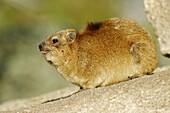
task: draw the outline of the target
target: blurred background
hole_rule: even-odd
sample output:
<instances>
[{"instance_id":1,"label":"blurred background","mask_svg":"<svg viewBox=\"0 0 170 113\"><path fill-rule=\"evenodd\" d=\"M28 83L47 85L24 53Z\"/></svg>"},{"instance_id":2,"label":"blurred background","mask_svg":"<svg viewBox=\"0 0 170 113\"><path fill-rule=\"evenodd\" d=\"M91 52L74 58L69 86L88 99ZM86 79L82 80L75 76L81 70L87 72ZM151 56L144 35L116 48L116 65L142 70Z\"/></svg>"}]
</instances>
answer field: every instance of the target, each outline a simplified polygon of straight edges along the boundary
<instances>
[{"instance_id":1,"label":"blurred background","mask_svg":"<svg viewBox=\"0 0 170 113\"><path fill-rule=\"evenodd\" d=\"M113 17L127 17L135 20L139 23L146 27L152 34L157 44L154 32L147 19L144 11L143 0L70 0L17 0L1 0L0 3L0 103L5 101L10 100L21 98L26 98L35 96L62 88L67 87L73 85L67 81L51 66L46 62L44 58L39 51L38 46L41 42L45 40L47 36L59 30L73 28L79 31L85 26L87 22L101 21ZM170 59L164 57L159 53L159 63L158 67L161 67L170 64ZM159 51L158 43L157 46Z\"/></svg>"}]
</instances>

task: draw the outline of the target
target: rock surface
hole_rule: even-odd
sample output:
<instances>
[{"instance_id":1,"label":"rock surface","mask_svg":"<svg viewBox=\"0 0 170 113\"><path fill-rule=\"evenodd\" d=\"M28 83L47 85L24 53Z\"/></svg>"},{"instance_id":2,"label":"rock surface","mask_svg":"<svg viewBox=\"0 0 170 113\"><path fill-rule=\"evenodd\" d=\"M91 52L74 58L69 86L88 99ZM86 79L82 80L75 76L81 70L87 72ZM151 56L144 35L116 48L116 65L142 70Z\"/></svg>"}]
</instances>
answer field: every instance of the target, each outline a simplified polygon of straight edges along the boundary
<instances>
[{"instance_id":1,"label":"rock surface","mask_svg":"<svg viewBox=\"0 0 170 113\"><path fill-rule=\"evenodd\" d=\"M158 37L158 39L160 46L161 51L163 55L170 57L170 0L144 0L145 11L146 11L148 19L152 25L155 30L156 34Z\"/></svg>"},{"instance_id":2,"label":"rock surface","mask_svg":"<svg viewBox=\"0 0 170 113\"><path fill-rule=\"evenodd\" d=\"M135 112L141 113L145 113L143 112L150 113L156 113L154 112L166 113L170 112L170 71L169 69L165 71L156 72L152 75L147 75L131 80L105 87L101 87L92 89L88 89L72 95L72 96L67 98L56 101L50 102L44 104L40 104L43 102L47 100L56 98L60 97L61 95L60 94L64 93L63 97L64 96L71 94L75 91L77 91L80 89L76 87L69 88L55 92L54 92L34 98L26 100L23 100L5 103L0 106L1 110L1 111L12 112L27 112L25 113L32 112L42 112L40 113L47 112L57 112L61 113L66 112L72 113L72 112L76 113L81 112L81 113L90 112L104 112L108 113L112 112L119 113L117 112L126 113L137 113ZM10 106L14 106L12 107L10 109Z\"/></svg>"},{"instance_id":3,"label":"rock surface","mask_svg":"<svg viewBox=\"0 0 170 113\"><path fill-rule=\"evenodd\" d=\"M59 90L49 93L39 96L28 99L20 99L12 101L6 102L1 105L0 106L0 111L6 111L18 109L21 108L19 109L23 108L22 109L29 107L38 105L48 100L57 99L55 98L65 97L65 96L73 94L73 93L78 91L79 89L78 85L77 87L70 87Z\"/></svg>"}]
</instances>

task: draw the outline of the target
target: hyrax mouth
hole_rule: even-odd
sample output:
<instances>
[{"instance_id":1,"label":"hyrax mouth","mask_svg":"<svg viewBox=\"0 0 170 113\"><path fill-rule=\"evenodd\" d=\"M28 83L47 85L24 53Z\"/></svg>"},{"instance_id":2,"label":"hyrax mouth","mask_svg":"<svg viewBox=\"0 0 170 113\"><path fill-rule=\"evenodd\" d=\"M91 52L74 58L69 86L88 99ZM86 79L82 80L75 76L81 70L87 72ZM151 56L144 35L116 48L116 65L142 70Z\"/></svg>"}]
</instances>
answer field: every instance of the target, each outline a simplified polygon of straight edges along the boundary
<instances>
[{"instance_id":1,"label":"hyrax mouth","mask_svg":"<svg viewBox=\"0 0 170 113\"><path fill-rule=\"evenodd\" d=\"M46 54L50 51L48 50L41 50L40 52L43 54Z\"/></svg>"},{"instance_id":2,"label":"hyrax mouth","mask_svg":"<svg viewBox=\"0 0 170 113\"><path fill-rule=\"evenodd\" d=\"M46 54L50 51L49 50L44 48L44 42L39 45L39 49L42 54Z\"/></svg>"}]
</instances>

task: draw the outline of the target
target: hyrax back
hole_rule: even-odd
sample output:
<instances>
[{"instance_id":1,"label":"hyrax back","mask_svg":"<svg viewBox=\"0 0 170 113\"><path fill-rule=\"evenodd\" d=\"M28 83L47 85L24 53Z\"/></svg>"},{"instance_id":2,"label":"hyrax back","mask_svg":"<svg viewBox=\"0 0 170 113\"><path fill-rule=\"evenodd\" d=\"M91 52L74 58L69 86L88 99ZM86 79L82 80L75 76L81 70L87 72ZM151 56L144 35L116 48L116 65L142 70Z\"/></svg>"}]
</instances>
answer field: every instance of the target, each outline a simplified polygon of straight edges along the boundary
<instances>
[{"instance_id":1,"label":"hyrax back","mask_svg":"<svg viewBox=\"0 0 170 113\"><path fill-rule=\"evenodd\" d=\"M157 53L156 49L155 44L151 36L146 30L146 29L134 21L129 19L123 18L112 18L102 22L93 23L89 23L84 30L79 33L77 30L71 29L60 31L48 37L44 42L39 45L40 50L44 55L46 59L50 64L54 65L57 69L66 79L75 84L76 84L85 89L90 88L109 85L123 81L128 80L128 77L132 77L146 75L144 74L152 73L156 67L158 62Z\"/></svg>"}]
</instances>

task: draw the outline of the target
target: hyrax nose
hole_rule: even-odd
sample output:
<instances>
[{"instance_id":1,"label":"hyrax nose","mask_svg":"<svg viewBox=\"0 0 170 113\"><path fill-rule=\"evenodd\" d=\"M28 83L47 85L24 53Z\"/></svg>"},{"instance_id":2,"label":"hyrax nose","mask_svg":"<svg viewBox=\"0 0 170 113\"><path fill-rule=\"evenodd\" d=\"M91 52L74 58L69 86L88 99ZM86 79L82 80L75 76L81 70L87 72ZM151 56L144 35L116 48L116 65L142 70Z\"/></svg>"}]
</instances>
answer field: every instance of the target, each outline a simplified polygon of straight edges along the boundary
<instances>
[{"instance_id":1,"label":"hyrax nose","mask_svg":"<svg viewBox=\"0 0 170 113\"><path fill-rule=\"evenodd\" d=\"M40 43L42 44L39 44L39 48L41 52L43 49L44 43Z\"/></svg>"}]
</instances>

